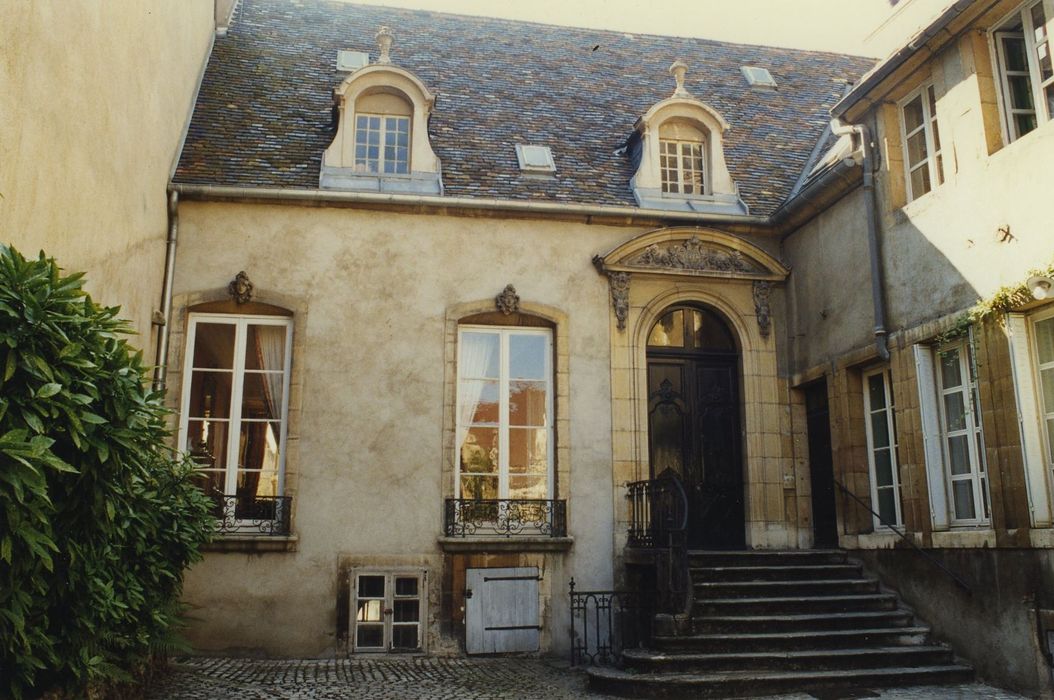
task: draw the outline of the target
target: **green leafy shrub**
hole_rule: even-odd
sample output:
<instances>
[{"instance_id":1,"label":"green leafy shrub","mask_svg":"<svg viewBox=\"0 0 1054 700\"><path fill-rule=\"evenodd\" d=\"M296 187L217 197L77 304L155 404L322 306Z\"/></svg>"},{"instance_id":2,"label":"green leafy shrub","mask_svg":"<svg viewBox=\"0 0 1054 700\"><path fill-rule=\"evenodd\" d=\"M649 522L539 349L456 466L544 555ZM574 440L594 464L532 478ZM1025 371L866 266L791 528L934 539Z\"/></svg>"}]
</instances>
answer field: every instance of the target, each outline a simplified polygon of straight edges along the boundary
<instances>
[{"instance_id":1,"label":"green leafy shrub","mask_svg":"<svg viewBox=\"0 0 1054 700\"><path fill-rule=\"evenodd\" d=\"M127 679L170 637L170 627L178 616L183 571L199 554L213 527L208 502L191 481L193 466L174 457L168 446L161 396L146 386L141 356L125 340L130 328L117 317L119 309L100 307L81 289L81 274L64 276L53 259L27 260L15 250L0 245L0 697L32 697L52 688L79 696L108 681Z\"/></svg>"}]
</instances>

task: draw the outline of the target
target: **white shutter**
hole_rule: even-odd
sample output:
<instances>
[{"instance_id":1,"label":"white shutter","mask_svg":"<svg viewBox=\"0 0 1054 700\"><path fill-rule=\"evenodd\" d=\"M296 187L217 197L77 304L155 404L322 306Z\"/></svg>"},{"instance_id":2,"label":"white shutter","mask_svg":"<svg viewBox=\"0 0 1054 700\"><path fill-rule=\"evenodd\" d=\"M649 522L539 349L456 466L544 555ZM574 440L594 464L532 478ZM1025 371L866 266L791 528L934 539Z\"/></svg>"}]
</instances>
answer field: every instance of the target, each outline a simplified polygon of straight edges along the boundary
<instances>
[{"instance_id":1,"label":"white shutter","mask_svg":"<svg viewBox=\"0 0 1054 700\"><path fill-rule=\"evenodd\" d=\"M1027 322L1022 314L1007 314L1008 337L1018 419L1022 445L1022 454L1033 527L1048 527L1052 524L1050 499L1047 492L1046 471L1040 427L1040 420L1036 402L1037 392L1033 377L1031 357L1028 345Z\"/></svg>"},{"instance_id":2,"label":"white shutter","mask_svg":"<svg viewBox=\"0 0 1054 700\"><path fill-rule=\"evenodd\" d=\"M537 567L466 569L466 578L466 650L469 654L537 651L539 647L539 577Z\"/></svg>"},{"instance_id":3,"label":"white shutter","mask_svg":"<svg viewBox=\"0 0 1054 700\"><path fill-rule=\"evenodd\" d=\"M931 517L934 530L946 530L949 526L949 519L946 482L944 473L937 399L934 352L928 345L916 344L913 348L916 367L916 376L919 395L920 417L923 434L925 462L931 511Z\"/></svg>"}]
</instances>

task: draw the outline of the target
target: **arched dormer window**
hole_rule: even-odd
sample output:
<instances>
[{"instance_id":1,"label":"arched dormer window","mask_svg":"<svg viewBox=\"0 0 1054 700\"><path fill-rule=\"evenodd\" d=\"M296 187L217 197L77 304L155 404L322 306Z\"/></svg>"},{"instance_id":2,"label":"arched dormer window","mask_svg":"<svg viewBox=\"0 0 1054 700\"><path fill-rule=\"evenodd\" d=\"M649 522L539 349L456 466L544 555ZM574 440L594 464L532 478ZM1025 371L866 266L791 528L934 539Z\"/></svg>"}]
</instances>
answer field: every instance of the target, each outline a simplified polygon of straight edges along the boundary
<instances>
[{"instance_id":1,"label":"arched dormer window","mask_svg":"<svg viewBox=\"0 0 1054 700\"><path fill-rule=\"evenodd\" d=\"M355 70L334 91L334 102L339 114L336 135L324 154L320 176L320 187L324 189L441 194L439 161L429 143L427 124L436 98L413 73L391 63L387 50L390 45L390 34L384 28L377 36L387 38L377 62Z\"/></svg>"},{"instance_id":2,"label":"arched dormer window","mask_svg":"<svg viewBox=\"0 0 1054 700\"><path fill-rule=\"evenodd\" d=\"M627 150L638 166L630 184L639 206L649 208L731 214L748 214L746 204L738 197L738 189L729 172L724 158L723 135L730 127L721 114L705 103L691 95L684 87L685 64L676 61L670 69L678 84L673 96L654 104L637 122Z\"/></svg>"}]
</instances>

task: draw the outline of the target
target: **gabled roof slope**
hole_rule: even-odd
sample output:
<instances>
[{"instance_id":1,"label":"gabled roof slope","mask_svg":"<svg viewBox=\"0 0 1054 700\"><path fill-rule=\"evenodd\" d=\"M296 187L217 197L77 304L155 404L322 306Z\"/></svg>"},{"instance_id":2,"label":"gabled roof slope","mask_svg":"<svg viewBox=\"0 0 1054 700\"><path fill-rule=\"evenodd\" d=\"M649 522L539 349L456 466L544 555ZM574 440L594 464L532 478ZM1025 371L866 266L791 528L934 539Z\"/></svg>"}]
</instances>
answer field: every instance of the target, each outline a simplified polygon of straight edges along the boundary
<instances>
[{"instance_id":1,"label":"gabled roof slope","mask_svg":"<svg viewBox=\"0 0 1054 700\"><path fill-rule=\"evenodd\" d=\"M216 40L175 177L177 183L279 188L317 189L322 154L333 137L331 92L347 74L335 70L338 49L366 51L376 60L375 34L382 24L394 33L392 62L413 72L438 96L429 128L434 150L441 161L446 196L568 202L597 205L636 205L628 183L634 172L627 156L614 154L631 133L638 117L674 91L668 67L678 57L690 66L685 87L721 113L731 125L725 139L727 165L753 215L768 215L788 195L829 119L828 111L843 94L845 80L852 81L874 64L873 59L694 39L639 35L350 4L325 0L244 0L228 35ZM524 178L518 167L515 143L550 145L557 167L555 179ZM778 82L778 90L750 89L739 70L743 64L767 67Z\"/></svg>"}]
</instances>

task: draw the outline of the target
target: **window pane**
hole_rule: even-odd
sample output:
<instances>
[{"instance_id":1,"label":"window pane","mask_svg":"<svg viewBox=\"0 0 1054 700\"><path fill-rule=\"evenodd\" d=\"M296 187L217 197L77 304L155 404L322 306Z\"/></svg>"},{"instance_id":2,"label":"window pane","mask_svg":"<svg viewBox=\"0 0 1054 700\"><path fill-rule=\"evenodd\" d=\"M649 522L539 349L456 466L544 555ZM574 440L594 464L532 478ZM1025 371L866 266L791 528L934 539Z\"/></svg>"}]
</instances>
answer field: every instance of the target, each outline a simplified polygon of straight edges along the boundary
<instances>
[{"instance_id":1,"label":"window pane","mask_svg":"<svg viewBox=\"0 0 1054 700\"><path fill-rule=\"evenodd\" d=\"M946 430L951 431L964 430L966 426L965 404L961 393L956 392L944 396L944 402L946 425Z\"/></svg>"},{"instance_id":2,"label":"window pane","mask_svg":"<svg viewBox=\"0 0 1054 700\"><path fill-rule=\"evenodd\" d=\"M679 309L667 313L658 321L652 329L649 336L648 345L663 347L684 347L683 311Z\"/></svg>"},{"instance_id":3,"label":"window pane","mask_svg":"<svg viewBox=\"0 0 1054 700\"><path fill-rule=\"evenodd\" d=\"M1054 419L1047 419L1046 423L1048 442L1049 459L1051 464L1054 464Z\"/></svg>"},{"instance_id":4,"label":"window pane","mask_svg":"<svg viewBox=\"0 0 1054 700\"><path fill-rule=\"evenodd\" d=\"M498 488L499 484L497 476L468 476L462 475L461 484L461 492L460 497L464 499L494 499L498 498Z\"/></svg>"},{"instance_id":5,"label":"window pane","mask_svg":"<svg viewBox=\"0 0 1054 700\"><path fill-rule=\"evenodd\" d=\"M962 380L958 349L953 349L940 353L941 377L941 384L944 389L948 389L962 385Z\"/></svg>"},{"instance_id":6,"label":"window pane","mask_svg":"<svg viewBox=\"0 0 1054 700\"><path fill-rule=\"evenodd\" d=\"M419 600L398 600L394 601L393 609L394 615L394 622L415 622L419 621Z\"/></svg>"},{"instance_id":7,"label":"window pane","mask_svg":"<svg viewBox=\"0 0 1054 700\"><path fill-rule=\"evenodd\" d=\"M873 455L875 464L876 487L885 487L894 485L891 455L891 451L888 449L874 451Z\"/></svg>"},{"instance_id":8,"label":"window pane","mask_svg":"<svg viewBox=\"0 0 1054 700\"><path fill-rule=\"evenodd\" d=\"M1041 364L1045 364L1049 362L1054 362L1054 318L1050 318L1036 323L1035 326L1037 345L1037 355Z\"/></svg>"},{"instance_id":9,"label":"window pane","mask_svg":"<svg viewBox=\"0 0 1054 700\"><path fill-rule=\"evenodd\" d=\"M192 375L190 400L185 408L186 414L192 418L230 418L231 386L234 374L230 372L220 372L194 370Z\"/></svg>"},{"instance_id":10,"label":"window pane","mask_svg":"<svg viewBox=\"0 0 1054 700\"><path fill-rule=\"evenodd\" d=\"M890 435L889 437L887 414L883 411L871 414L871 422L873 445L875 449L887 447L890 445Z\"/></svg>"},{"instance_id":11,"label":"window pane","mask_svg":"<svg viewBox=\"0 0 1054 700\"><path fill-rule=\"evenodd\" d=\"M1028 110L1030 111L1034 109L1033 95L1031 89L1031 83L1029 77L1025 76L1008 76L1008 83L1011 99L1011 106L1015 109Z\"/></svg>"},{"instance_id":12,"label":"window pane","mask_svg":"<svg viewBox=\"0 0 1054 700\"><path fill-rule=\"evenodd\" d=\"M878 490L878 511L884 524L887 523L895 525L899 524L896 514L895 505L895 491L891 488Z\"/></svg>"},{"instance_id":13,"label":"window pane","mask_svg":"<svg viewBox=\"0 0 1054 700\"><path fill-rule=\"evenodd\" d=\"M924 117L922 99L921 94L906 104L903 109L905 129L905 132L909 134L923 125Z\"/></svg>"},{"instance_id":14,"label":"window pane","mask_svg":"<svg viewBox=\"0 0 1054 700\"><path fill-rule=\"evenodd\" d=\"M950 470L953 475L962 475L971 473L971 468L969 456L968 437L964 435L952 437L948 439Z\"/></svg>"},{"instance_id":15,"label":"window pane","mask_svg":"<svg viewBox=\"0 0 1054 700\"><path fill-rule=\"evenodd\" d=\"M474 427L467 430L465 439L460 448L460 468L463 473L475 473L496 474L498 470L498 430L494 428L482 427Z\"/></svg>"},{"instance_id":16,"label":"window pane","mask_svg":"<svg viewBox=\"0 0 1054 700\"><path fill-rule=\"evenodd\" d=\"M415 577L397 577L395 583L395 596L417 596L418 592L418 579Z\"/></svg>"},{"instance_id":17,"label":"window pane","mask_svg":"<svg viewBox=\"0 0 1054 700\"><path fill-rule=\"evenodd\" d=\"M459 418L464 421L463 426L467 427L472 424L499 424L499 380L465 379L459 383Z\"/></svg>"},{"instance_id":18,"label":"window pane","mask_svg":"<svg viewBox=\"0 0 1054 700\"><path fill-rule=\"evenodd\" d=\"M510 428L509 433L510 450L509 457L509 473L546 473L548 464L547 437L547 430L543 428L534 429Z\"/></svg>"},{"instance_id":19,"label":"window pane","mask_svg":"<svg viewBox=\"0 0 1054 700\"><path fill-rule=\"evenodd\" d=\"M282 373L245 373L243 381L242 406L242 417L249 419L264 419L277 420L281 418L284 383Z\"/></svg>"},{"instance_id":20,"label":"window pane","mask_svg":"<svg viewBox=\"0 0 1054 700\"><path fill-rule=\"evenodd\" d=\"M871 411L876 411L885 407L885 394L884 383L882 374L876 374L868 377L868 389L869 407Z\"/></svg>"},{"instance_id":21,"label":"window pane","mask_svg":"<svg viewBox=\"0 0 1054 700\"><path fill-rule=\"evenodd\" d=\"M931 182L928 167L922 166L915 170L911 174L911 186L912 196L916 198L925 194L931 190Z\"/></svg>"},{"instance_id":22,"label":"window pane","mask_svg":"<svg viewBox=\"0 0 1054 700\"><path fill-rule=\"evenodd\" d=\"M210 469L223 469L226 465L228 423L224 421L191 420L188 424L187 443L184 448L197 464L203 468Z\"/></svg>"},{"instance_id":23,"label":"window pane","mask_svg":"<svg viewBox=\"0 0 1054 700\"><path fill-rule=\"evenodd\" d=\"M955 515L956 519L974 519L976 515L974 500L972 480L960 480L952 483Z\"/></svg>"},{"instance_id":24,"label":"window pane","mask_svg":"<svg viewBox=\"0 0 1054 700\"><path fill-rule=\"evenodd\" d=\"M927 155L926 137L924 131L920 131L907 138L909 166L914 166L926 159Z\"/></svg>"},{"instance_id":25,"label":"window pane","mask_svg":"<svg viewBox=\"0 0 1054 700\"><path fill-rule=\"evenodd\" d=\"M498 333L488 333L472 331L463 331L461 335L461 346L459 372L459 376L463 378L482 378L499 379L499 349L500 339Z\"/></svg>"},{"instance_id":26,"label":"window pane","mask_svg":"<svg viewBox=\"0 0 1054 700\"><path fill-rule=\"evenodd\" d=\"M283 371L285 367L284 359L287 331L287 327L283 325L263 325L249 324L247 328L246 345L245 368L251 370L262 370Z\"/></svg>"},{"instance_id":27,"label":"window pane","mask_svg":"<svg viewBox=\"0 0 1054 700\"><path fill-rule=\"evenodd\" d=\"M1014 116L1014 120L1018 136L1020 136L1028 133L1036 128L1038 123L1035 114L1019 114Z\"/></svg>"},{"instance_id":28,"label":"window pane","mask_svg":"<svg viewBox=\"0 0 1054 700\"><path fill-rule=\"evenodd\" d=\"M1042 387L1043 401L1043 412L1047 414L1054 413L1054 368L1049 368L1041 371L1040 374Z\"/></svg>"},{"instance_id":29,"label":"window pane","mask_svg":"<svg viewBox=\"0 0 1054 700\"><path fill-rule=\"evenodd\" d=\"M234 324L202 323L196 323L193 367L198 368L227 369L233 368L235 329Z\"/></svg>"},{"instance_id":30,"label":"window pane","mask_svg":"<svg viewBox=\"0 0 1054 700\"><path fill-rule=\"evenodd\" d=\"M735 350L735 343L726 325L711 312L694 309L691 313L692 321L692 338L695 348L699 349L722 350Z\"/></svg>"},{"instance_id":31,"label":"window pane","mask_svg":"<svg viewBox=\"0 0 1054 700\"><path fill-rule=\"evenodd\" d=\"M197 486L207 494L222 494L225 492L226 476L226 471L209 470L196 472L194 476L194 481ZM218 518L223 518L222 505L213 515Z\"/></svg>"},{"instance_id":32,"label":"window pane","mask_svg":"<svg viewBox=\"0 0 1054 700\"><path fill-rule=\"evenodd\" d=\"M546 410L547 406L546 389L546 383L542 381L512 381L509 388L509 424L515 426L536 426L540 427L548 425Z\"/></svg>"},{"instance_id":33,"label":"window pane","mask_svg":"<svg viewBox=\"0 0 1054 700\"><path fill-rule=\"evenodd\" d=\"M363 648L383 648L383 626L377 625L359 625L357 628L356 646Z\"/></svg>"},{"instance_id":34,"label":"window pane","mask_svg":"<svg viewBox=\"0 0 1054 700\"><path fill-rule=\"evenodd\" d=\"M1028 71L1028 67L1024 41L1022 37L1003 37L1003 46L1006 62L1006 70L1016 72L1024 72Z\"/></svg>"},{"instance_id":35,"label":"window pane","mask_svg":"<svg viewBox=\"0 0 1054 700\"><path fill-rule=\"evenodd\" d=\"M382 575L364 575L358 577L358 598L383 598L385 594L385 577Z\"/></svg>"},{"instance_id":36,"label":"window pane","mask_svg":"<svg viewBox=\"0 0 1054 700\"><path fill-rule=\"evenodd\" d=\"M399 625L392 628L393 639L392 643L393 648L404 649L416 649L419 647L418 638L418 625Z\"/></svg>"},{"instance_id":37,"label":"window pane","mask_svg":"<svg viewBox=\"0 0 1054 700\"><path fill-rule=\"evenodd\" d=\"M517 379L545 379L546 351L547 338L541 335L530 335L510 334L509 339L509 364L510 378Z\"/></svg>"},{"instance_id":38,"label":"window pane","mask_svg":"<svg viewBox=\"0 0 1054 700\"><path fill-rule=\"evenodd\" d=\"M547 476L520 476L510 476L509 483L510 498L515 499L545 499L548 497L547 490ZM539 513L535 516L540 519L543 514Z\"/></svg>"},{"instance_id":39,"label":"window pane","mask_svg":"<svg viewBox=\"0 0 1054 700\"><path fill-rule=\"evenodd\" d=\"M243 421L241 425L241 433L239 442L238 459L239 467L243 469L258 470L262 469L277 474L279 462L280 448L280 422Z\"/></svg>"}]
</instances>

